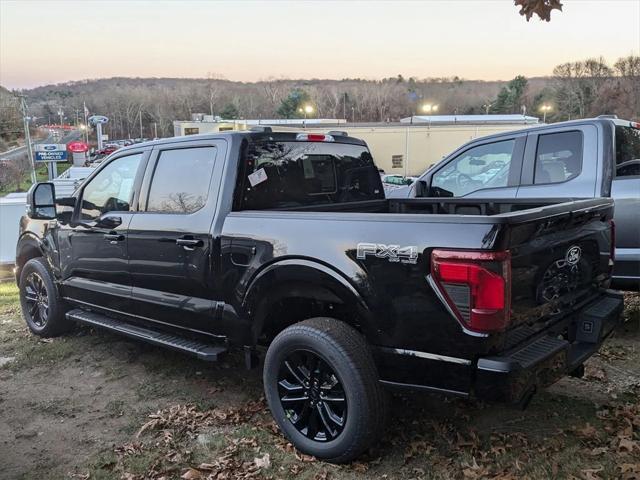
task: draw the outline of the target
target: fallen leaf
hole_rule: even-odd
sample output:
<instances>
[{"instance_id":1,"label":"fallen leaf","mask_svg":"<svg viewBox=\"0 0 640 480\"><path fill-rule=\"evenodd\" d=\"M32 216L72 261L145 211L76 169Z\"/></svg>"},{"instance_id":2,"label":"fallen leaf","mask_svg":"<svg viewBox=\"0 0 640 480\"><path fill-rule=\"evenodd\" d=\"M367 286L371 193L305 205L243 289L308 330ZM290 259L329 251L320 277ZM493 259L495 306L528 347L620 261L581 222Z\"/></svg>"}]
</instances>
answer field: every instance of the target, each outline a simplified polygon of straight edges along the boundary
<instances>
[{"instance_id":1,"label":"fallen leaf","mask_svg":"<svg viewBox=\"0 0 640 480\"><path fill-rule=\"evenodd\" d=\"M270 467L271 463L270 459L270 455L269 453L265 453L264 457L258 458L259 457L254 458L254 463L256 467L260 469L261 468L267 469Z\"/></svg>"},{"instance_id":2,"label":"fallen leaf","mask_svg":"<svg viewBox=\"0 0 640 480\"><path fill-rule=\"evenodd\" d=\"M599 480L602 478L597 474L605 469L603 468L605 467L600 466L599 467L591 469L587 469L581 470L581 472L586 480Z\"/></svg>"},{"instance_id":3,"label":"fallen leaf","mask_svg":"<svg viewBox=\"0 0 640 480\"><path fill-rule=\"evenodd\" d=\"M182 479L186 480L190 480L201 479L202 475L200 471L199 471L195 469L191 468L185 472L181 477Z\"/></svg>"}]
</instances>

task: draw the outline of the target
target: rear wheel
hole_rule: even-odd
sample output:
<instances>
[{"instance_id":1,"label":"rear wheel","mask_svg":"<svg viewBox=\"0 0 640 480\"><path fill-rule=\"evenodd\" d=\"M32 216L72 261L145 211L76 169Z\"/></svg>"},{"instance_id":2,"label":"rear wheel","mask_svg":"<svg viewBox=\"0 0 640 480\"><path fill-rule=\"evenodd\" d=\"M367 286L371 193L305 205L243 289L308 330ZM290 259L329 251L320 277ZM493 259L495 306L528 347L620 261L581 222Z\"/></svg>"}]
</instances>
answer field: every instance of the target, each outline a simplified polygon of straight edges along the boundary
<instances>
[{"instance_id":1,"label":"rear wheel","mask_svg":"<svg viewBox=\"0 0 640 480\"><path fill-rule=\"evenodd\" d=\"M385 393L379 384L377 370L365 340L357 331L342 322L329 318L314 318L288 327L274 339L265 357L264 380L266 397L275 420L288 439L301 451L319 458L338 463L350 461L362 453L380 437L386 414Z\"/></svg>"},{"instance_id":2,"label":"rear wheel","mask_svg":"<svg viewBox=\"0 0 640 480\"><path fill-rule=\"evenodd\" d=\"M21 304L23 317L32 333L44 337L56 336L69 330L73 325L65 316L64 302L59 296L51 274L42 258L33 258L26 263L22 269L19 283Z\"/></svg>"}]
</instances>

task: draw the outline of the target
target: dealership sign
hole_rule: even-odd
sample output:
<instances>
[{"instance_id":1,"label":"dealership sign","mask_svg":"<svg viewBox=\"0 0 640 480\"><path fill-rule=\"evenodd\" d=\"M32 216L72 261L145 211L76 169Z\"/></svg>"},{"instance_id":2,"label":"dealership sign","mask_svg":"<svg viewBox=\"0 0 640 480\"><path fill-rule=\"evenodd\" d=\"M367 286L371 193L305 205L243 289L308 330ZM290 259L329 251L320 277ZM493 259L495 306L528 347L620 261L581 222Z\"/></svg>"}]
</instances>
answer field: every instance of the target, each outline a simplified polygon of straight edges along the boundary
<instances>
[{"instance_id":1,"label":"dealership sign","mask_svg":"<svg viewBox=\"0 0 640 480\"><path fill-rule=\"evenodd\" d=\"M88 151L89 147L87 143L80 141L73 141L68 144L67 147L68 150L73 153L83 153Z\"/></svg>"},{"instance_id":2,"label":"dealership sign","mask_svg":"<svg viewBox=\"0 0 640 480\"><path fill-rule=\"evenodd\" d=\"M66 144L35 144L35 160L41 162L62 162L67 160L67 148Z\"/></svg>"}]
</instances>

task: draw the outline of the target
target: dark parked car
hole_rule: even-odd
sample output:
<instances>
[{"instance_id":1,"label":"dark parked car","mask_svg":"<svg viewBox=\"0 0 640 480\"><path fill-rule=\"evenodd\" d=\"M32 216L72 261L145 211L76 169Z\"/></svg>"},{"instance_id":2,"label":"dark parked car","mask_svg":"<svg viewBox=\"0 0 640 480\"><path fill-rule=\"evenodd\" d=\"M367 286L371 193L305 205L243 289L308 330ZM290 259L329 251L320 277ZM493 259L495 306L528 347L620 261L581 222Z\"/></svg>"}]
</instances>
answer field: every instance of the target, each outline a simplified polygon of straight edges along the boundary
<instances>
[{"instance_id":1,"label":"dark parked car","mask_svg":"<svg viewBox=\"0 0 640 480\"><path fill-rule=\"evenodd\" d=\"M597 118L558 123L478 138L462 146L425 173L411 188L390 192L388 196L486 198L524 199L529 198L578 198L611 197L615 200L616 256L613 276L616 286L638 290L640 286L640 123L605 116Z\"/></svg>"},{"instance_id":2,"label":"dark parked car","mask_svg":"<svg viewBox=\"0 0 640 480\"><path fill-rule=\"evenodd\" d=\"M17 254L17 274L24 318L35 335L52 336L68 330L76 322L96 326L213 361L231 347L244 348L247 366L255 366L264 345L264 389L272 414L283 432L299 450L337 463L354 459L383 434L389 389L409 389L525 404L534 392L569 372L576 374L614 328L622 308L622 296L610 290L612 199L565 201L526 199L385 199L377 169L364 142L342 135L274 133L266 129L258 132L234 132L161 140L118 150L97 169L71 197L56 201L51 183L36 184L29 192L29 214L22 219Z\"/></svg>"}]
</instances>

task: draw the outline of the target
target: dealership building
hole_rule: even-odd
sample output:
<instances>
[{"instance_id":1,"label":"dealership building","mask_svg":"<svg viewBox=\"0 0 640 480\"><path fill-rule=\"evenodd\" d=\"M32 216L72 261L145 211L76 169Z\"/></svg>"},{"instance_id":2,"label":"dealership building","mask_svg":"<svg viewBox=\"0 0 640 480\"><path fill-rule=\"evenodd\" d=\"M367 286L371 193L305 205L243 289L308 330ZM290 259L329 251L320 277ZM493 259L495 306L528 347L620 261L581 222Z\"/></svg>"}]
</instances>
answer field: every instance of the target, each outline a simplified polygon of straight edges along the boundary
<instances>
[{"instance_id":1,"label":"dealership building","mask_svg":"<svg viewBox=\"0 0 640 480\"><path fill-rule=\"evenodd\" d=\"M250 120L223 120L206 115L187 121L174 121L174 132L176 136L234 130L246 130L258 126L270 126L275 131L293 131L302 129L315 133L325 133L331 130L345 131L348 135L364 140L368 145L378 167L390 174L399 174L407 176L417 176L457 148L467 142L478 137L523 128L537 124L540 120L534 116L515 115L431 115L407 117L392 123L348 123L342 119L272 119Z\"/></svg>"}]
</instances>

